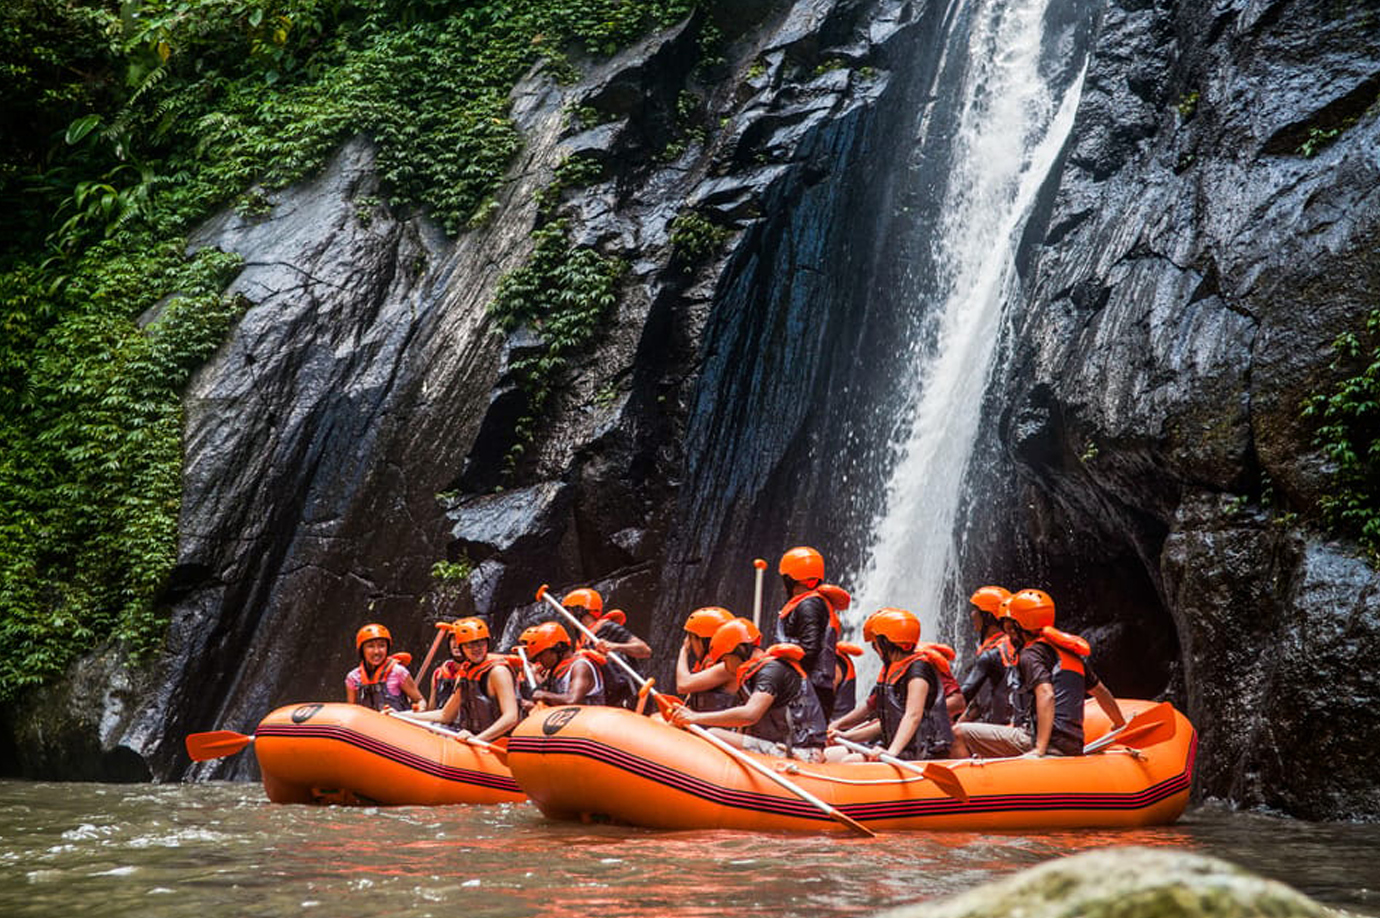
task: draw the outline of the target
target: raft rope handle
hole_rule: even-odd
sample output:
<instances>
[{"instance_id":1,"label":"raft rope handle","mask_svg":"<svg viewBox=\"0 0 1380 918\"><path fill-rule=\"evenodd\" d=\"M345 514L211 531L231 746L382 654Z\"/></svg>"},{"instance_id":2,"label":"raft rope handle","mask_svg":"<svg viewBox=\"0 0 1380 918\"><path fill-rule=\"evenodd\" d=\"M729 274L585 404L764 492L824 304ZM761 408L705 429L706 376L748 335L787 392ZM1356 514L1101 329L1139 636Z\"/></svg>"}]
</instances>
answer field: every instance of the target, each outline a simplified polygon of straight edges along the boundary
<instances>
[{"instance_id":1,"label":"raft rope handle","mask_svg":"<svg viewBox=\"0 0 1380 918\"><path fill-rule=\"evenodd\" d=\"M784 763L776 766L777 770L794 775L799 775L831 783L862 786L877 785L898 785L927 780L924 776L920 775L906 778L888 779L850 779L807 771L794 763Z\"/></svg>"}]
</instances>

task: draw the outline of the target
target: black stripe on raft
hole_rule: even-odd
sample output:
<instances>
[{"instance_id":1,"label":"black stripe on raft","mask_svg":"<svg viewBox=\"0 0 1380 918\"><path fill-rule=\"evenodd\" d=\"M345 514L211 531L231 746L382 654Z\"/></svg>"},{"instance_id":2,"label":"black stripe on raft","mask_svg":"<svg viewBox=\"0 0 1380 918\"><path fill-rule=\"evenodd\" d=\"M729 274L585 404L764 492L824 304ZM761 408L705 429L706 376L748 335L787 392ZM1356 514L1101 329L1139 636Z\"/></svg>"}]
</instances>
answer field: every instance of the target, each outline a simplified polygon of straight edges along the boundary
<instances>
[{"instance_id":1,"label":"black stripe on raft","mask_svg":"<svg viewBox=\"0 0 1380 918\"><path fill-rule=\"evenodd\" d=\"M255 736L326 739L344 743L369 753L395 762L408 768L443 780L483 787L495 790L521 794L522 790L510 776L493 774L482 771L445 766L435 761L381 741L368 735L334 725L267 724L259 726Z\"/></svg>"},{"instance_id":2,"label":"black stripe on raft","mask_svg":"<svg viewBox=\"0 0 1380 918\"><path fill-rule=\"evenodd\" d=\"M859 821L1012 811L1083 810L1135 810L1149 807L1189 789L1197 744L1195 734L1182 773L1134 793L1035 795L1007 795L972 797L964 804L946 796L929 799L884 801L836 805L847 815ZM508 754L562 754L588 758L704 800L724 806L791 817L825 821L829 818L802 800L726 788L591 739L514 736L509 741Z\"/></svg>"}]
</instances>

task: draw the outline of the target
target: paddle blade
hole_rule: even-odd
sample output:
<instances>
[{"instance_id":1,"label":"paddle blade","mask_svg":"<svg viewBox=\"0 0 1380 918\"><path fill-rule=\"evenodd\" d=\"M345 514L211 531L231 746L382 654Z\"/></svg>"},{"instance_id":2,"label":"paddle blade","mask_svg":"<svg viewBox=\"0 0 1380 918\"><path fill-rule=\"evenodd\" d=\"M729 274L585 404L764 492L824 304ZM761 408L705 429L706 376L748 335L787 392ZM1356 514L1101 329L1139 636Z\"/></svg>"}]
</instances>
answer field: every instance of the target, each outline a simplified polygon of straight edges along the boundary
<instances>
[{"instance_id":1,"label":"paddle blade","mask_svg":"<svg viewBox=\"0 0 1380 918\"><path fill-rule=\"evenodd\" d=\"M188 735L185 742L189 756L195 761L204 761L232 755L240 751L253 741L253 737L231 731L213 731Z\"/></svg>"},{"instance_id":2,"label":"paddle blade","mask_svg":"<svg viewBox=\"0 0 1380 918\"><path fill-rule=\"evenodd\" d=\"M1098 751L1112 745L1119 745L1142 748L1167 741L1175 735L1177 727L1172 706L1167 702L1160 702L1131 718L1122 730L1102 737L1085 747L1085 753Z\"/></svg>"},{"instance_id":3,"label":"paddle blade","mask_svg":"<svg viewBox=\"0 0 1380 918\"><path fill-rule=\"evenodd\" d=\"M965 802L969 799L968 794L961 781L953 770L945 766L934 763L927 763L923 769L924 776L932 782L936 787L947 795L961 802Z\"/></svg>"}]
</instances>

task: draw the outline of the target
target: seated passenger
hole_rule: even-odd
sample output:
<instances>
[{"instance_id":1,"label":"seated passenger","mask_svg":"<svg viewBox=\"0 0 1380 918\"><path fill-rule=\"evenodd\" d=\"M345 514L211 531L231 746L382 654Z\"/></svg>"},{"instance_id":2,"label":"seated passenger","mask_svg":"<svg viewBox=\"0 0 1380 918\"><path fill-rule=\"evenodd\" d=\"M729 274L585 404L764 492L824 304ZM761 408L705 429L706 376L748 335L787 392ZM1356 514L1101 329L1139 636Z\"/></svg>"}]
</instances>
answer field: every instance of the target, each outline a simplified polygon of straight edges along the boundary
<instances>
[{"instance_id":1,"label":"seated passenger","mask_svg":"<svg viewBox=\"0 0 1380 918\"><path fill-rule=\"evenodd\" d=\"M362 705L380 711L386 708L402 711L425 708L425 702L405 665L391 654L391 633L381 624L372 623L358 629L356 642L360 665L349 672L345 680L348 703Z\"/></svg>"},{"instance_id":2,"label":"seated passenger","mask_svg":"<svg viewBox=\"0 0 1380 918\"><path fill-rule=\"evenodd\" d=\"M1115 699L1097 677L1087 659L1091 649L1083 638L1054 629L1055 607L1053 600L1041 590L1025 589L1011 596L1008 607L1010 615L1002 621L1018 653L1017 669L1019 677L1012 705L1024 721L1012 726L966 722L955 727L954 756L1065 755L1083 754L1083 717L1085 696L1091 695L1107 713L1115 729L1126 722Z\"/></svg>"},{"instance_id":3,"label":"seated passenger","mask_svg":"<svg viewBox=\"0 0 1380 918\"><path fill-rule=\"evenodd\" d=\"M720 626L734 619L732 613L722 607L704 607L694 611L688 616L684 625L685 636L678 654L676 669L676 691L684 696L686 705L693 711L711 711L727 709L735 704L736 678L722 661L706 666L705 661L711 639Z\"/></svg>"},{"instance_id":4,"label":"seated passenger","mask_svg":"<svg viewBox=\"0 0 1380 918\"><path fill-rule=\"evenodd\" d=\"M606 658L611 653L620 653L625 661L648 659L652 655L649 645L625 626L626 616L619 610L623 623L604 615L602 597L595 589L581 588L570 592L563 598L562 605L573 613L587 629L594 633L596 640L592 645L583 633L577 637L577 648L589 648ZM607 704L631 708L635 705L637 688L623 669L615 663L605 665Z\"/></svg>"},{"instance_id":5,"label":"seated passenger","mask_svg":"<svg viewBox=\"0 0 1380 918\"><path fill-rule=\"evenodd\" d=\"M979 642L975 658L962 683L961 690L968 706L960 720L1010 725L1012 718L1009 670L1015 668L1017 657L1015 648L1005 633L1001 620L1007 612L1002 605L1011 594L1000 586L982 586L970 596L970 619Z\"/></svg>"},{"instance_id":6,"label":"seated passenger","mask_svg":"<svg viewBox=\"0 0 1380 918\"><path fill-rule=\"evenodd\" d=\"M720 711L692 711L682 708L673 715L674 722L710 727L724 740L740 748L812 762L823 761L826 723L822 706L800 662L804 651L794 644L776 644L764 651L758 644L761 635L749 620L738 618L717 628L704 659L709 666L722 662L739 683L738 705ZM720 728L744 727L742 734Z\"/></svg>"},{"instance_id":7,"label":"seated passenger","mask_svg":"<svg viewBox=\"0 0 1380 918\"><path fill-rule=\"evenodd\" d=\"M849 642L839 641L836 645L836 655L834 689L835 693L834 708L830 716L836 718L852 711L856 704L856 668L851 658L861 656L864 651L859 645Z\"/></svg>"},{"instance_id":8,"label":"seated passenger","mask_svg":"<svg viewBox=\"0 0 1380 918\"><path fill-rule=\"evenodd\" d=\"M541 668L545 675L539 687L531 693L531 702L558 705L588 704L593 705L606 704L604 659L597 652L586 649L576 649L565 628L558 623L549 621L527 628L519 637L529 661Z\"/></svg>"},{"instance_id":9,"label":"seated passenger","mask_svg":"<svg viewBox=\"0 0 1380 918\"><path fill-rule=\"evenodd\" d=\"M451 626L454 641L461 649L465 661L459 669L458 690L450 696L444 708L417 715L414 719L437 721L458 726L460 735L489 742L507 735L518 723L520 716L514 672L507 656L489 653L490 635L487 624L480 618L473 617L455 621Z\"/></svg>"},{"instance_id":10,"label":"seated passenger","mask_svg":"<svg viewBox=\"0 0 1380 918\"><path fill-rule=\"evenodd\" d=\"M919 641L922 623L908 610L884 608L870 616L864 626L864 639L871 642L882 663L882 669L869 697L831 725L830 731L855 742L881 741L881 751L901 759L914 760L947 756L952 737L948 713L942 701L942 686L938 665L944 655ZM837 755L831 748L829 758L860 759L859 754Z\"/></svg>"},{"instance_id":11,"label":"seated passenger","mask_svg":"<svg viewBox=\"0 0 1380 918\"><path fill-rule=\"evenodd\" d=\"M438 629L449 632L448 648L451 658L438 665L432 672L427 710L433 712L446 708L448 702L458 689L459 685L460 672L464 662L464 656L456 639L454 631L455 622L442 622L435 625ZM442 723L453 723L449 719Z\"/></svg>"}]
</instances>

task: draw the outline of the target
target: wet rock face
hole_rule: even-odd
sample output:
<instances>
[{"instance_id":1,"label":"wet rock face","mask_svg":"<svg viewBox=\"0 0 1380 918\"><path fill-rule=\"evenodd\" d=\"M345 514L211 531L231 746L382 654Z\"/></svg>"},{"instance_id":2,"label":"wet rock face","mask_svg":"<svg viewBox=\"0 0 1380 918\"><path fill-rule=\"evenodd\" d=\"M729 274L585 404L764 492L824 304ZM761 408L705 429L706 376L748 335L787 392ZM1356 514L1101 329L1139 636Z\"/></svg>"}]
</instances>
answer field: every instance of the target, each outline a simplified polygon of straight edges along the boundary
<instances>
[{"instance_id":1,"label":"wet rock face","mask_svg":"<svg viewBox=\"0 0 1380 918\"><path fill-rule=\"evenodd\" d=\"M836 386L850 346L847 288L867 272L864 257L845 275L828 263L852 244L869 249L880 184L862 166L881 148L874 112L889 98L899 125L915 110L892 90L892 65L906 61L930 23L906 2L803 0L735 5L715 21L722 43L701 43L702 18L693 18L607 61L589 63L584 80L563 86L537 70L513 91L512 116L526 139L488 225L447 241L427 221L382 206L368 139L350 141L318 179L271 196L273 211L257 221L224 214L200 229L191 244L241 252L246 266L233 288L255 304L187 392L185 491L178 565L167 598L173 614L166 654L131 704L45 693L44 698L79 710L69 740L132 749L155 777L253 775L251 755L189 767L181 742L188 732L218 728L247 731L275 705L343 695L343 676L356 661L352 635L366 621L381 621L418 661L434 637L433 617L487 613L506 645L527 620L546 613L532 599L538 583L596 585L645 636L676 635L691 595L706 603L726 574L700 561L730 523L789 500L816 444L807 405ZM619 294L594 346L564 369L534 438L524 443L516 428L526 406L516 363L542 346L540 328L499 335L486 311L500 276L525 264L540 217L536 198L569 155L601 162L603 179L559 194L572 239L629 264ZM468 578L443 594L433 592L432 565L441 559L469 568ZM793 521L763 518L744 538L767 532L780 544ZM675 236L676 219L693 212L714 232ZM71 777L47 754L36 774ZM525 448L515 469L506 460L519 442Z\"/></svg>"},{"instance_id":2,"label":"wet rock face","mask_svg":"<svg viewBox=\"0 0 1380 918\"><path fill-rule=\"evenodd\" d=\"M1379 52L1373 42L1373 11L1325 3L1110 4L1100 26L1070 150L1046 223L1025 257L1028 304L1013 322L1000 383L989 396L994 439L987 446L986 480L1014 511L995 515L1011 556L1037 559L1034 569L1080 624L1139 617L1149 631L1176 635L1180 663L1159 673L1202 731L1198 792L1316 817L1375 816L1380 806L1366 754L1380 738L1367 706L1377 698L1371 663L1380 577L1351 547L1325 542L1315 533L1326 471L1299 408L1304 397L1330 384L1330 342L1380 303L1380 185Z\"/></svg>"}]
</instances>

